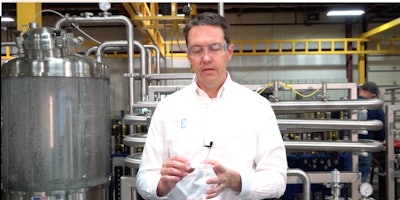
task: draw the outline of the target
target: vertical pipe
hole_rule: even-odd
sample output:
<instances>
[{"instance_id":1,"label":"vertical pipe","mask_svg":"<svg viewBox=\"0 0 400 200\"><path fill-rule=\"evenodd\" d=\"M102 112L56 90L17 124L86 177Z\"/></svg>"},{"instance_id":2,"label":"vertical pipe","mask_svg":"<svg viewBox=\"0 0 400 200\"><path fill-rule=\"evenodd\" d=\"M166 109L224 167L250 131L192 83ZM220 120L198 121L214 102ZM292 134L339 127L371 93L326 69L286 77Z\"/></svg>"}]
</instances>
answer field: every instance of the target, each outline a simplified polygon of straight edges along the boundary
<instances>
[{"instance_id":1,"label":"vertical pipe","mask_svg":"<svg viewBox=\"0 0 400 200\"><path fill-rule=\"evenodd\" d=\"M218 9L219 15L224 16L224 3L223 2L219 2L218 5Z\"/></svg>"},{"instance_id":2,"label":"vertical pipe","mask_svg":"<svg viewBox=\"0 0 400 200\"><path fill-rule=\"evenodd\" d=\"M161 53L159 49L156 45L142 45L146 48L155 50L156 54L156 74L160 74L161 73L160 68L160 57ZM160 80L157 80L157 85L160 85ZM149 74L151 71L152 70L149 70Z\"/></svg>"},{"instance_id":3,"label":"vertical pipe","mask_svg":"<svg viewBox=\"0 0 400 200\"><path fill-rule=\"evenodd\" d=\"M140 59L141 63L140 67L141 75L140 74L141 82L141 93L142 95L140 100L143 101L145 100L147 83L146 82L146 59L145 61L146 55L146 51L142 44L141 43L137 41L133 41L134 45L139 48L140 52ZM101 62L101 52L107 47L117 47L126 46L128 45L127 41L107 41L109 42L105 42L100 45L99 46L96 51L96 57L97 61ZM133 90L130 90L130 94L132 92L133 94ZM129 105L132 106L133 104Z\"/></svg>"},{"instance_id":4,"label":"vertical pipe","mask_svg":"<svg viewBox=\"0 0 400 200\"><path fill-rule=\"evenodd\" d=\"M274 80L274 84L273 99L271 100L275 101L279 101L278 94L279 85L279 81L278 80Z\"/></svg>"},{"instance_id":5,"label":"vertical pipe","mask_svg":"<svg viewBox=\"0 0 400 200\"><path fill-rule=\"evenodd\" d=\"M394 164L395 159L394 144L394 132L396 128L395 125L395 111L400 111L400 105L388 105L385 107L386 119L385 118L387 127L386 132L386 153L385 157L386 165L386 194L387 194L386 198L389 199L395 199L396 194L395 185L395 168Z\"/></svg>"},{"instance_id":6,"label":"vertical pipe","mask_svg":"<svg viewBox=\"0 0 400 200\"><path fill-rule=\"evenodd\" d=\"M353 55L351 54L346 54L346 71L348 82L353 82ZM346 38L352 38L352 25L350 20L348 19L346 19L346 26L345 30ZM352 51L353 45L352 47L352 42L348 42L347 45L347 51Z\"/></svg>"},{"instance_id":7,"label":"vertical pipe","mask_svg":"<svg viewBox=\"0 0 400 200\"><path fill-rule=\"evenodd\" d=\"M322 101L327 101L328 100L327 89L327 83L328 82L324 81L322 83L322 93L323 91L322 97Z\"/></svg>"},{"instance_id":8,"label":"vertical pipe","mask_svg":"<svg viewBox=\"0 0 400 200\"><path fill-rule=\"evenodd\" d=\"M303 200L310 200L311 196L310 194L311 186L311 182L308 176L303 170L299 169L288 169L287 171L287 175L290 176L298 176L303 182Z\"/></svg>"},{"instance_id":9,"label":"vertical pipe","mask_svg":"<svg viewBox=\"0 0 400 200\"><path fill-rule=\"evenodd\" d=\"M156 73L159 74L160 72L160 56L161 54L159 48L155 45L143 45L145 49L146 48L147 48L155 50L156 54Z\"/></svg>"},{"instance_id":10,"label":"vertical pipe","mask_svg":"<svg viewBox=\"0 0 400 200\"><path fill-rule=\"evenodd\" d=\"M141 63L140 67L141 71L141 93L142 95L140 100L143 101L145 101L146 97L147 79L146 78L146 59L145 61L146 55L146 51L143 45L138 41L133 41L135 46L139 47L141 54Z\"/></svg>"},{"instance_id":11,"label":"vertical pipe","mask_svg":"<svg viewBox=\"0 0 400 200\"><path fill-rule=\"evenodd\" d=\"M145 48L147 57L147 71L146 78L148 73L148 75L152 74L152 65L153 61L152 56L152 51L150 50L151 49ZM142 100L144 101L148 101L148 93L147 91L149 90L146 90L145 96L146 96L146 98ZM151 84L151 80L147 83L146 88L146 89L149 88L147 86Z\"/></svg>"},{"instance_id":12,"label":"vertical pipe","mask_svg":"<svg viewBox=\"0 0 400 200\"><path fill-rule=\"evenodd\" d=\"M341 195L340 174L340 172L336 169L334 169L331 173L331 192L333 200L339 200Z\"/></svg>"},{"instance_id":13,"label":"vertical pipe","mask_svg":"<svg viewBox=\"0 0 400 200\"><path fill-rule=\"evenodd\" d=\"M133 78L134 68L133 64L134 60L134 52L133 41L134 35L133 25L130 19L124 16L107 16L103 17L71 17L73 18L67 17L63 18L56 22L54 26L55 28L60 29L61 25L68 22L71 23L100 23L119 22L123 23L126 27L126 32L128 43L128 68L129 78L128 76L129 82L129 108L130 114L133 114L133 109L132 107L135 101L134 92L134 76ZM131 133L133 133L133 130L131 129Z\"/></svg>"},{"instance_id":14,"label":"vertical pipe","mask_svg":"<svg viewBox=\"0 0 400 200\"><path fill-rule=\"evenodd\" d=\"M358 63L358 83L361 84L365 83L366 75L366 67L367 63L366 54L359 54ZM368 27L368 23L366 18L367 17L363 16L362 23L362 29L363 33L367 32ZM362 42L360 45L360 51L363 51L367 49L367 42Z\"/></svg>"}]
</instances>

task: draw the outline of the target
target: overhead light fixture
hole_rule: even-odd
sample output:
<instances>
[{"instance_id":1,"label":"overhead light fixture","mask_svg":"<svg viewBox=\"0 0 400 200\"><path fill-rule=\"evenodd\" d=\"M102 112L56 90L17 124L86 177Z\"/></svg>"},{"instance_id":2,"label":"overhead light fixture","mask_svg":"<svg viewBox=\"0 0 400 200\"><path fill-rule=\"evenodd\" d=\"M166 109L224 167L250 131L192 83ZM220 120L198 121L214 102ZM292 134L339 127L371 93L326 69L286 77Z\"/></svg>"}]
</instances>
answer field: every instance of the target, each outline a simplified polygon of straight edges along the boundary
<instances>
[{"instance_id":1,"label":"overhead light fixture","mask_svg":"<svg viewBox=\"0 0 400 200\"><path fill-rule=\"evenodd\" d=\"M7 7L6 5L4 9L3 8L2 6L4 5L1 3L0 4L0 12L1 22L4 23L2 22L6 23L15 22L14 18L10 17L8 16L10 16L8 12L6 11L3 13L4 12L2 11L7 9Z\"/></svg>"},{"instance_id":2,"label":"overhead light fixture","mask_svg":"<svg viewBox=\"0 0 400 200\"><path fill-rule=\"evenodd\" d=\"M10 17L6 17L2 16L1 18L1 22L14 22L15 20L14 19Z\"/></svg>"},{"instance_id":3,"label":"overhead light fixture","mask_svg":"<svg viewBox=\"0 0 400 200\"><path fill-rule=\"evenodd\" d=\"M362 10L339 10L341 11L337 10L332 10L334 11L329 11L327 14L327 16L358 16L364 14L364 11Z\"/></svg>"}]
</instances>

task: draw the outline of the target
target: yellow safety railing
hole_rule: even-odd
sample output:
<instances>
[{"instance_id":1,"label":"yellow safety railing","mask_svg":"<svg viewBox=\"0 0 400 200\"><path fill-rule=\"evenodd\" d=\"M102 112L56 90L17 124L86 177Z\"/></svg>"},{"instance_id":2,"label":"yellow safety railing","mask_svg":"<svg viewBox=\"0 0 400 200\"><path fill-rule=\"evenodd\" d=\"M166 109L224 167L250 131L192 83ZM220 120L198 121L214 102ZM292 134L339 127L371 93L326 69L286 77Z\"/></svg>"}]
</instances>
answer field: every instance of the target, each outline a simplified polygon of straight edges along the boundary
<instances>
[{"instance_id":1,"label":"yellow safety railing","mask_svg":"<svg viewBox=\"0 0 400 200\"><path fill-rule=\"evenodd\" d=\"M400 54L400 38L380 39L350 38L329 38L325 39L297 39L275 40L235 40L231 42L236 45L235 46L234 56L257 56L280 55L295 55L336 54ZM166 41L166 57L185 57L186 55L182 47L185 47L185 41ZM366 42L368 45L368 49L363 48Z\"/></svg>"},{"instance_id":2,"label":"yellow safety railing","mask_svg":"<svg viewBox=\"0 0 400 200\"><path fill-rule=\"evenodd\" d=\"M233 40L232 42L235 46L234 56L257 56L280 55L308 55L349 54L385 54L400 55L400 38L381 39L347 38L333 38L329 39L298 39L276 40ZM165 49L160 49L161 52L166 52L165 56L171 58L183 58L187 56L185 52L186 46L185 41L181 40L177 40L173 41L165 41ZM6 55L1 57L4 59L14 58L10 55L10 49L6 47ZM363 49L367 43L368 49Z\"/></svg>"},{"instance_id":3,"label":"yellow safety railing","mask_svg":"<svg viewBox=\"0 0 400 200\"><path fill-rule=\"evenodd\" d=\"M16 57L11 54L11 48L13 47L9 46L4 46L5 50L5 55L3 56L2 54L1 58L2 62L4 60L9 60L14 58Z\"/></svg>"}]
</instances>

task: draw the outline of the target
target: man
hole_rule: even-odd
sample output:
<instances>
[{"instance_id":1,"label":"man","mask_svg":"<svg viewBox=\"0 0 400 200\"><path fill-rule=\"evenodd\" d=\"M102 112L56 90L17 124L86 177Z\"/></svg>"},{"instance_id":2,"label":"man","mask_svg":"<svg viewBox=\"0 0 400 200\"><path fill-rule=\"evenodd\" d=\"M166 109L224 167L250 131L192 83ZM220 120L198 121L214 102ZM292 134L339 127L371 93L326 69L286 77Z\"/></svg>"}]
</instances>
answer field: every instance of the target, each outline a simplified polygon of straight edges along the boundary
<instances>
[{"instance_id":1,"label":"man","mask_svg":"<svg viewBox=\"0 0 400 200\"><path fill-rule=\"evenodd\" d=\"M169 199L173 200L200 199L214 199L235 200L248 199L279 198L285 192L287 167L286 153L281 134L278 127L275 115L267 99L243 86L232 81L226 68L233 55L234 45L230 43L229 26L224 17L214 13L204 13L198 15L186 25L184 31L187 48L187 55L195 73L192 84L168 96L159 102L153 115L142 157L140 168L137 175L137 190L146 199ZM208 170L211 165L212 175Z\"/></svg>"},{"instance_id":2,"label":"man","mask_svg":"<svg viewBox=\"0 0 400 200\"><path fill-rule=\"evenodd\" d=\"M377 98L379 93L379 88L376 83L372 82L365 82L359 89L358 99L370 99ZM361 181L366 182L370 173L372 156L370 153L368 156L359 156L359 170L362 174ZM365 114L359 115L359 119L369 120L376 119L382 121L382 123L385 123L385 115L383 109L376 109L372 110L368 110ZM368 134L366 135L359 134L358 139L369 139L381 141L383 142L385 139L385 126L381 130L377 131L368 131Z\"/></svg>"}]
</instances>

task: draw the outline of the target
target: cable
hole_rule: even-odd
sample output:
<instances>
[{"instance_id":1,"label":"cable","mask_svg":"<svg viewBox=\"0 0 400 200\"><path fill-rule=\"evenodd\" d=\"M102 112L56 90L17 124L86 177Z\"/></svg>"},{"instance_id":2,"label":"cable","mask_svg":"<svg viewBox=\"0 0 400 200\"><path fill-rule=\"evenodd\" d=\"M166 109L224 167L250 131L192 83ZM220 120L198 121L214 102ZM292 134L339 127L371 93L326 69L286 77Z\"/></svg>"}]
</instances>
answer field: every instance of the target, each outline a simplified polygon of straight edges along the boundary
<instances>
[{"instance_id":1,"label":"cable","mask_svg":"<svg viewBox=\"0 0 400 200\"><path fill-rule=\"evenodd\" d=\"M35 15L34 21L36 22L36 19L39 15L40 14L44 12L51 12L56 14L63 18L65 18L65 16L58 12L50 9L46 9L44 10L43 10L39 12Z\"/></svg>"},{"instance_id":2,"label":"cable","mask_svg":"<svg viewBox=\"0 0 400 200\"><path fill-rule=\"evenodd\" d=\"M95 39L89 35L79 28L79 25L75 24L76 23L72 23L70 24L76 28L76 29L87 37L91 40L99 44L101 44L101 42Z\"/></svg>"},{"instance_id":3,"label":"cable","mask_svg":"<svg viewBox=\"0 0 400 200\"><path fill-rule=\"evenodd\" d=\"M209 149L207 154L204 160L208 160L207 159L211 151L213 145L213 141L210 141L209 145L204 145L204 147L208 147Z\"/></svg>"},{"instance_id":4,"label":"cable","mask_svg":"<svg viewBox=\"0 0 400 200\"><path fill-rule=\"evenodd\" d=\"M88 34L79 28L79 25L75 24L77 23L71 22L71 25L84 35L91 40L99 44L101 44L101 42L92 37ZM36 19L39 15L40 14L44 12L49 12L54 13L58 15L63 18L69 18L56 11L50 9L46 9L44 10L43 10L39 12L35 15L34 21L36 22Z\"/></svg>"},{"instance_id":5,"label":"cable","mask_svg":"<svg viewBox=\"0 0 400 200\"><path fill-rule=\"evenodd\" d=\"M310 97L316 94L321 88L319 88L315 90L309 94L305 95L301 93L297 90L293 88L294 87L284 82L280 82L278 83L284 87L284 88L289 89L298 95L305 98ZM260 91L257 92L260 94L262 94L267 88L271 87L274 83L275 82L269 82L271 83L267 83Z\"/></svg>"}]
</instances>

